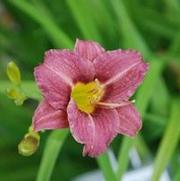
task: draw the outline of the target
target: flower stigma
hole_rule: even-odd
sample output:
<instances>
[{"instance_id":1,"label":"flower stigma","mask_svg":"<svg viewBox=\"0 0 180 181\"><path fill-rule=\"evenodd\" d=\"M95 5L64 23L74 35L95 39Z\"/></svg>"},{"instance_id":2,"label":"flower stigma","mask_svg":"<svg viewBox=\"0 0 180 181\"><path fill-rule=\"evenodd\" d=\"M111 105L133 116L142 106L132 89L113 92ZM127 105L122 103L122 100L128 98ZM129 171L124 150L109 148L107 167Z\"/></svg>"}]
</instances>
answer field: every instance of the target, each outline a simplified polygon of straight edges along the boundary
<instances>
[{"instance_id":1,"label":"flower stigma","mask_svg":"<svg viewBox=\"0 0 180 181\"><path fill-rule=\"evenodd\" d=\"M96 79L95 80L86 84L81 82L76 83L75 85L72 89L71 96L75 102L79 110L88 114L93 113L95 110L96 106L101 100L104 95L105 90L104 89L103 85Z\"/></svg>"}]
</instances>

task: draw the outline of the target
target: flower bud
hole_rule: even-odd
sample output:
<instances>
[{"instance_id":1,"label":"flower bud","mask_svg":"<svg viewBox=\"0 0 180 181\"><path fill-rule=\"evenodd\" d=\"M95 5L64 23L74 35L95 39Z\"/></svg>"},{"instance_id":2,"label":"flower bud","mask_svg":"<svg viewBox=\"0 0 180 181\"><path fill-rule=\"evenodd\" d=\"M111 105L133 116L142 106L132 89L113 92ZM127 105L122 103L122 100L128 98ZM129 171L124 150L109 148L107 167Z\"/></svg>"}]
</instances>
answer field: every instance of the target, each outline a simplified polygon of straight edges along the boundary
<instances>
[{"instance_id":1,"label":"flower bud","mask_svg":"<svg viewBox=\"0 0 180 181\"><path fill-rule=\"evenodd\" d=\"M30 156L36 152L39 145L40 139L40 137L38 133L34 131L30 131L32 132L27 133L19 144L18 146L18 150L19 154L23 155L24 156Z\"/></svg>"},{"instance_id":2,"label":"flower bud","mask_svg":"<svg viewBox=\"0 0 180 181\"><path fill-rule=\"evenodd\" d=\"M7 68L7 73L8 77L13 84L15 85L19 85L21 81L21 76L20 71L17 65L12 61L8 63Z\"/></svg>"}]
</instances>

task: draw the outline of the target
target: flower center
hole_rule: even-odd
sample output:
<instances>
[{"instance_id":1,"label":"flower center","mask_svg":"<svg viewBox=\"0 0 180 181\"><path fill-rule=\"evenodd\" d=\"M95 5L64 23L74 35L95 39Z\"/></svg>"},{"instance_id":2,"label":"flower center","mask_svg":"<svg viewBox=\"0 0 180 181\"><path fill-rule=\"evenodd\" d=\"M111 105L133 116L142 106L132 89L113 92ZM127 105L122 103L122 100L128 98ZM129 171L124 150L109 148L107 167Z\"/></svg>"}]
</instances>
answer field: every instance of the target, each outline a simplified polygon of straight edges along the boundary
<instances>
[{"instance_id":1,"label":"flower center","mask_svg":"<svg viewBox=\"0 0 180 181\"><path fill-rule=\"evenodd\" d=\"M75 102L79 110L83 111L84 112L90 114L88 113L93 113L97 104L102 98L104 94L104 88L97 79L94 81L90 82L86 84L82 83L83 82L78 82L73 88L71 94L71 96Z\"/></svg>"}]
</instances>

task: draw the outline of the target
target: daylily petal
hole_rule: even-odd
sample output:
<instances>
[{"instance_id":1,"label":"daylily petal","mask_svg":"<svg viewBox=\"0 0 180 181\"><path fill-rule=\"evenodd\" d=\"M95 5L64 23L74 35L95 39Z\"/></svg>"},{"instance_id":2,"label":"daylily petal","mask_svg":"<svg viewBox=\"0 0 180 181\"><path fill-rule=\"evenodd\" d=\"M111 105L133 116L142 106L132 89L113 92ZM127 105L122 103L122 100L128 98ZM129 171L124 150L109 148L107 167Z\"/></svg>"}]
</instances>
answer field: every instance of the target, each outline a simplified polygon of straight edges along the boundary
<instances>
[{"instance_id":1,"label":"daylily petal","mask_svg":"<svg viewBox=\"0 0 180 181\"><path fill-rule=\"evenodd\" d=\"M77 52L80 56L89 60L92 61L99 55L103 53L105 51L103 47L101 47L101 45L96 42L92 41L84 41L77 39L76 41L75 48L75 52Z\"/></svg>"},{"instance_id":2,"label":"daylily petal","mask_svg":"<svg viewBox=\"0 0 180 181\"><path fill-rule=\"evenodd\" d=\"M70 86L67 85L60 77L55 74L45 66L43 64L35 68L35 73L34 71L36 81L42 92L42 93L51 106L53 106L53 108L58 110L59 109L65 110L69 100L70 94Z\"/></svg>"},{"instance_id":3,"label":"daylily petal","mask_svg":"<svg viewBox=\"0 0 180 181\"><path fill-rule=\"evenodd\" d=\"M69 104L67 109L69 125L73 136L77 142L84 144L85 144L83 151L83 155L88 155L92 157L94 157L102 153L106 150L108 145L110 144L112 140L117 134L117 128L119 123L119 119L117 111L115 109L113 110L97 109L96 112L91 115L79 111L76 105L72 99Z\"/></svg>"},{"instance_id":4,"label":"daylily petal","mask_svg":"<svg viewBox=\"0 0 180 181\"><path fill-rule=\"evenodd\" d=\"M101 55L94 60L94 63L96 71L96 77L102 82L103 82L106 87L107 88L106 93L105 101L114 102L118 103L119 102L123 100L126 100L131 96L142 81L146 72L148 68L148 64L144 63L141 56L138 52L130 50L115 50L117 51L112 51L106 52Z\"/></svg>"},{"instance_id":5,"label":"daylily petal","mask_svg":"<svg viewBox=\"0 0 180 181\"><path fill-rule=\"evenodd\" d=\"M141 129L142 125L141 119L139 114L135 107L131 104L126 106L120 107L116 109L119 115L119 120L118 133L125 135L131 136L135 136L140 129Z\"/></svg>"},{"instance_id":6,"label":"daylily petal","mask_svg":"<svg viewBox=\"0 0 180 181\"><path fill-rule=\"evenodd\" d=\"M93 64L89 61L85 61L74 53L67 50L51 50L45 53L45 59L44 63L39 66L35 68L34 74L38 85L42 91L43 94L47 101L56 109L64 109L66 106L68 102L70 93L70 89L73 85L74 83L78 81L87 82L93 80L94 76L95 73Z\"/></svg>"},{"instance_id":7,"label":"daylily petal","mask_svg":"<svg viewBox=\"0 0 180 181\"><path fill-rule=\"evenodd\" d=\"M46 100L43 100L38 106L34 114L33 119L33 128L37 131L45 129L53 129L64 128L68 127L67 115L66 112L65 112L61 110L56 110L51 107Z\"/></svg>"}]
</instances>

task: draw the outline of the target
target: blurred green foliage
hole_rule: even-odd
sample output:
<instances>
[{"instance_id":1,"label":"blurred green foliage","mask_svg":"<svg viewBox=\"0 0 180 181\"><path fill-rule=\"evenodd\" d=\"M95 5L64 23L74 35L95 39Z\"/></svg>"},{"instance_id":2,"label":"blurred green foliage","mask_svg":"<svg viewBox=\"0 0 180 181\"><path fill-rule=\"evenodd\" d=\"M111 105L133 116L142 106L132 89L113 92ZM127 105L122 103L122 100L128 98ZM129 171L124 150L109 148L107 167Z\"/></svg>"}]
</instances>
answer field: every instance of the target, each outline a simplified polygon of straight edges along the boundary
<instances>
[{"instance_id":1,"label":"blurred green foliage","mask_svg":"<svg viewBox=\"0 0 180 181\"><path fill-rule=\"evenodd\" d=\"M29 158L25 158L19 155L17 151L17 145L30 125L33 112L38 102L39 95L30 91L35 88L27 83L24 88L28 87L27 94L31 94L33 99L28 99L22 107L18 107L10 100L6 97L5 92L6 85L4 81L8 81L6 75L6 66L9 61L14 60L19 66L21 70L23 80L34 80L33 75L33 68L43 60L43 55L45 51L51 48L72 48L76 38L83 39L89 39L99 41L106 49L127 48L132 48L140 50L145 57L150 63L150 73L146 81L137 94L137 106L143 116L144 125L140 137L134 141L118 136L113 142L111 146L119 159L123 158L123 162L116 176L121 177L127 169L132 167L128 162L128 157L126 157L131 146L135 144L145 164L148 157L155 159L156 167L159 172L155 171L154 181L158 178L164 168L169 164L169 173L174 180L178 180L180 164L179 157L179 134L174 135L173 132L179 132L178 123L179 119L177 110L180 109L179 95L180 97L180 2L176 0L115 0L111 1L107 0L38 0L7 0L0 2L0 161L0 180L5 181L34 181L37 175L43 150L49 132L41 134L41 143L40 148L36 154ZM69 180L80 174L97 168L97 164L94 159L86 157L82 157L82 145L76 143L69 134L62 148L61 153L57 160L51 179L53 181L60 180L64 181ZM168 159L161 164L162 158L167 155L162 150L166 149L168 144L170 148L172 143L172 149L167 150Z\"/></svg>"}]
</instances>

